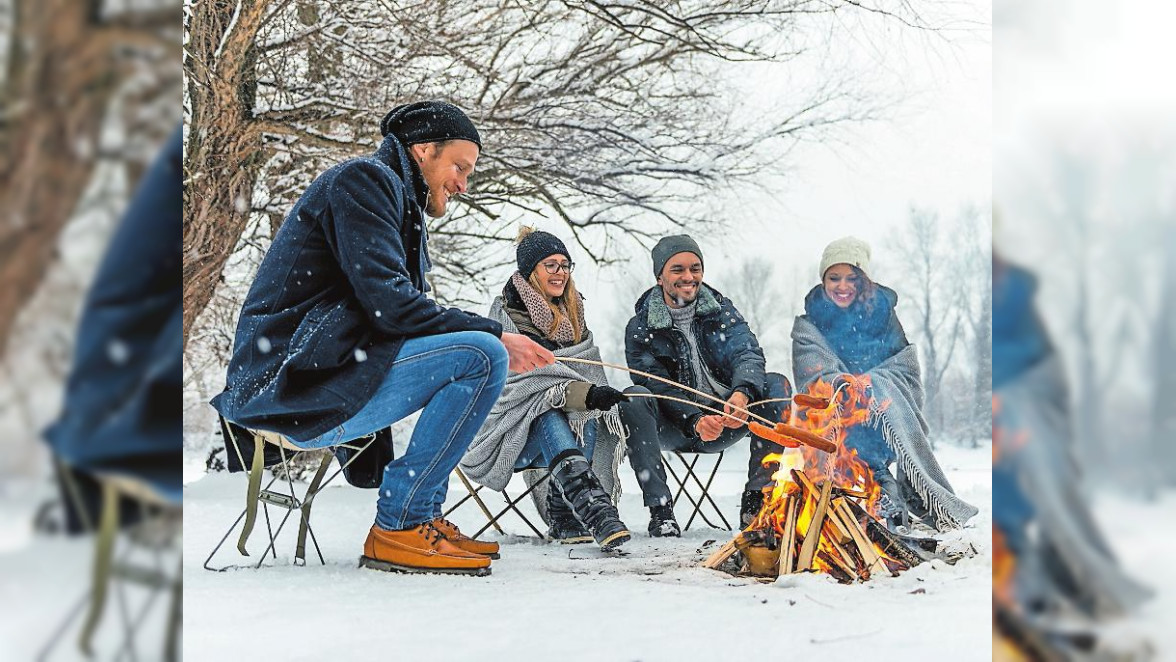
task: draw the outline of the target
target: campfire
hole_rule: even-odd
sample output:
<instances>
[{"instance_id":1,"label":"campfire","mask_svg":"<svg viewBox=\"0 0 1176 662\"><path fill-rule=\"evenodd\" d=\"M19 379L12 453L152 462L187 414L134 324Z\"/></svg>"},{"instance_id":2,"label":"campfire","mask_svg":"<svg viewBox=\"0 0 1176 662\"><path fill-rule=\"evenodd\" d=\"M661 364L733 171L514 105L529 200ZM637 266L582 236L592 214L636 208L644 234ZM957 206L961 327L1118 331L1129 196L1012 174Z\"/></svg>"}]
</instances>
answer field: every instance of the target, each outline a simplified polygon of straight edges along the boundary
<instances>
[{"instance_id":1,"label":"campfire","mask_svg":"<svg viewBox=\"0 0 1176 662\"><path fill-rule=\"evenodd\" d=\"M843 444L848 427L865 423L869 416L866 376L843 385L835 394L831 385L819 380L807 393L795 396L792 420L778 424L774 430L758 425L752 431L767 439L800 450L770 455L764 460L779 465L760 511L750 525L704 561L703 566L736 574L768 578L809 571L830 574L842 583L867 580L880 573L895 574L936 556L936 540L905 537L892 532L876 517L880 491L868 466ZM813 438L820 439L824 444L813 443Z\"/></svg>"}]
</instances>

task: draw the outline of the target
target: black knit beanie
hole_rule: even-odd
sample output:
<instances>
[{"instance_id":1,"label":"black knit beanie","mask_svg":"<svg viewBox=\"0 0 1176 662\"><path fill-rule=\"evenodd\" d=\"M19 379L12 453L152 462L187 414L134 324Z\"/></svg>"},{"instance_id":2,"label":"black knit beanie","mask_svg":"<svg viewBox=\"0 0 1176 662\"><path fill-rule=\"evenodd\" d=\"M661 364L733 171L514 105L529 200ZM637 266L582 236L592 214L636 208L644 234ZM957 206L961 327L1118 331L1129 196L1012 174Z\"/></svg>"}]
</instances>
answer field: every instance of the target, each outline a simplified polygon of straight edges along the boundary
<instances>
[{"instance_id":1,"label":"black knit beanie","mask_svg":"<svg viewBox=\"0 0 1176 662\"><path fill-rule=\"evenodd\" d=\"M516 249L516 256L518 271L525 278L529 276L539 262L551 255L558 254L566 256L570 261L571 257L564 243L554 235L543 231L532 231L521 240Z\"/></svg>"},{"instance_id":2,"label":"black knit beanie","mask_svg":"<svg viewBox=\"0 0 1176 662\"><path fill-rule=\"evenodd\" d=\"M651 252L653 264L653 271L655 278L660 276L665 264L675 255L682 252L689 252L698 256L700 262L704 262L703 256L700 247L690 236L683 234L664 237L654 246Z\"/></svg>"},{"instance_id":3,"label":"black knit beanie","mask_svg":"<svg viewBox=\"0 0 1176 662\"><path fill-rule=\"evenodd\" d=\"M405 147L415 144L460 139L476 143L481 150L482 145L478 131L469 118L460 108L447 102L431 100L397 106L385 115L380 126L382 137L393 133Z\"/></svg>"}]
</instances>

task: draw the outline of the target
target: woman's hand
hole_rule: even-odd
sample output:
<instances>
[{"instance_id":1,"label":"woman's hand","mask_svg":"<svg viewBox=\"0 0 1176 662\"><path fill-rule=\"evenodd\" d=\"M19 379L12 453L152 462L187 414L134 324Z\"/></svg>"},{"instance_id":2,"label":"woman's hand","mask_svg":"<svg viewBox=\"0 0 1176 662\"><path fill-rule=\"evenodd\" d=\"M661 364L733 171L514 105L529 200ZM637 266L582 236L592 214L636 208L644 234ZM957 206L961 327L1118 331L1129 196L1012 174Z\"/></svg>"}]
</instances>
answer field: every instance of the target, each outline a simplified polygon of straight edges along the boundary
<instances>
[{"instance_id":1,"label":"woman's hand","mask_svg":"<svg viewBox=\"0 0 1176 662\"><path fill-rule=\"evenodd\" d=\"M629 397L622 392L608 386L603 386L593 385L588 391L585 401L587 408L593 410L606 411L611 409L619 403L629 401Z\"/></svg>"}]
</instances>

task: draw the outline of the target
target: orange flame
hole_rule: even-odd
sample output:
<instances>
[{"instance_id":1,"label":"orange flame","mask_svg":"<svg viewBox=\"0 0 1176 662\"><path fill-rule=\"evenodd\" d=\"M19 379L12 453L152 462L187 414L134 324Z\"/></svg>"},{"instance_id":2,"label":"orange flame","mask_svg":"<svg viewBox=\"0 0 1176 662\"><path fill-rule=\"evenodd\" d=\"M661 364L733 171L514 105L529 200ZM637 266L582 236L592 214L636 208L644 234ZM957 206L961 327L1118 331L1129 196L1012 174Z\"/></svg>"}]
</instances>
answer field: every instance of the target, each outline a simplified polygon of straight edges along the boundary
<instances>
[{"instance_id":1,"label":"orange flame","mask_svg":"<svg viewBox=\"0 0 1176 662\"><path fill-rule=\"evenodd\" d=\"M833 486L857 497L871 517L876 517L880 490L868 465L844 444L848 428L868 422L873 397L867 392L869 376L855 376L835 393L831 383L819 380L809 387L806 397L794 398L795 407L783 422L835 442L837 452L830 454L807 446L766 456L763 463L779 465L773 476L774 485L765 489L765 498L761 510L748 526L748 530L774 531L778 535L784 534L789 496L805 493L796 522L797 541L809 536L817 504L818 495L794 482L792 469L802 470L814 484L828 480L833 480ZM820 530L811 533L819 536L811 569L832 574L844 574L844 570L835 570L827 559L854 563L837 551L832 521L825 519ZM873 543L873 548L890 570L902 569L906 566ZM875 406L883 410L889 403L885 402Z\"/></svg>"}]
</instances>

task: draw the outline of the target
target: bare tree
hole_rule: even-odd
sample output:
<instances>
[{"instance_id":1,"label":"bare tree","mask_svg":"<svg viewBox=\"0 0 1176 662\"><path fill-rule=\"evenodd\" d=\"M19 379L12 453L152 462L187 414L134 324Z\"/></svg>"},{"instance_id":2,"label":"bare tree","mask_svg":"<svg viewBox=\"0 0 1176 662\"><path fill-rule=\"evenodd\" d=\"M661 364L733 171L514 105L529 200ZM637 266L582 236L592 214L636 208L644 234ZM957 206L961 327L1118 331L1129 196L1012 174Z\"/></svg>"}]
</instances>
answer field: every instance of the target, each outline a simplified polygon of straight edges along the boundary
<instances>
[{"instance_id":1,"label":"bare tree","mask_svg":"<svg viewBox=\"0 0 1176 662\"><path fill-rule=\"evenodd\" d=\"M742 262L737 272L725 284L726 294L732 299L755 333L760 336L767 336L786 319L778 314L779 294L775 285L775 266L770 260L760 257L752 257Z\"/></svg>"},{"instance_id":2,"label":"bare tree","mask_svg":"<svg viewBox=\"0 0 1176 662\"><path fill-rule=\"evenodd\" d=\"M941 231L940 219L936 212L912 207L903 234L892 237L891 248L900 258L911 295L905 298L915 311L914 324L907 329L913 331L921 350L928 422L934 432L939 433L944 429L944 410L941 393L944 376L949 368L963 329L963 315L955 304L960 263L952 253L952 247Z\"/></svg>"},{"instance_id":3,"label":"bare tree","mask_svg":"<svg viewBox=\"0 0 1176 662\"><path fill-rule=\"evenodd\" d=\"M542 216L565 222L582 253L601 263L611 260L611 241L622 236L645 243L667 226L704 226L722 217L701 204L715 188L749 183L760 167L782 161L789 147L836 124L871 117L879 106L858 81L833 77L773 117L742 117L734 111L742 102L723 91L718 65L731 60L790 60L820 45L805 37L805 23L840 30L845 15L883 16L917 29L933 29L907 3L893 2L893 8L862 8L858 3L805 0L754 0L735 5L717 0L680 0L671 4L488 0L470 2L391 0L375 3L246 0L193 3L186 5L186 107L191 127L185 165L185 343L254 211L278 219L309 180L329 164L372 149L380 114L403 100L442 96L471 112L487 145L471 188L454 213L430 227L439 283L452 302L464 299L470 286L481 292L488 259L485 244L509 240L517 220Z\"/></svg>"},{"instance_id":4,"label":"bare tree","mask_svg":"<svg viewBox=\"0 0 1176 662\"><path fill-rule=\"evenodd\" d=\"M74 212L100 157L99 132L110 108L110 102L145 58L157 63L176 57L167 28L173 24L177 14L169 8L151 7L112 14L97 0L13 0L7 28L8 46L0 73L0 347L4 346L18 312L36 290L52 261L56 238ZM144 105L164 94L163 85L142 84L136 92L139 104L127 97L130 111L142 111ZM125 155L135 164L132 174L141 170L146 158L131 151ZM156 82L168 80L166 74L156 78ZM170 78L178 84L178 74Z\"/></svg>"},{"instance_id":5,"label":"bare tree","mask_svg":"<svg viewBox=\"0 0 1176 662\"><path fill-rule=\"evenodd\" d=\"M956 278L958 308L963 312L968 328L965 340L968 344L972 378L971 395L960 422L975 448L981 439L991 438L992 356L992 264L990 213L975 206L968 206L960 211L954 231L962 251L961 268Z\"/></svg>"}]
</instances>

